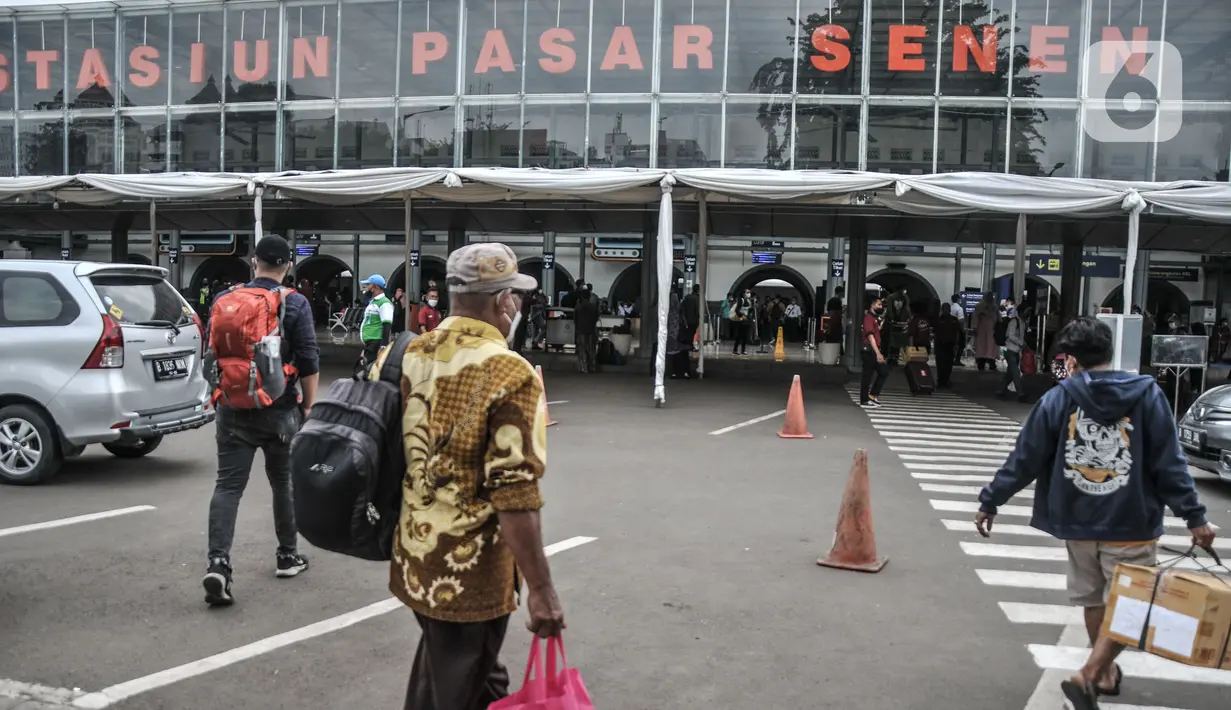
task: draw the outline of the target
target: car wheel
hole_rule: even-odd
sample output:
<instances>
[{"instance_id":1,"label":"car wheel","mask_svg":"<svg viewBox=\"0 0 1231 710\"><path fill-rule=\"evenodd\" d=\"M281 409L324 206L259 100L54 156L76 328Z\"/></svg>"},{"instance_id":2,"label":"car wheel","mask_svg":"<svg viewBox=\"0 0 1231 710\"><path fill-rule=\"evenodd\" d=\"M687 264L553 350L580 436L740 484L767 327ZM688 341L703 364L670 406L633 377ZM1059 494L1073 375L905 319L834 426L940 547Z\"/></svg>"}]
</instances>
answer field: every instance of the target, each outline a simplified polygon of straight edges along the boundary
<instances>
[{"instance_id":1,"label":"car wheel","mask_svg":"<svg viewBox=\"0 0 1231 710\"><path fill-rule=\"evenodd\" d=\"M50 479L59 469L62 460L53 427L48 417L37 409L26 405L11 405L0 409L0 483L15 485L37 485Z\"/></svg>"},{"instance_id":2,"label":"car wheel","mask_svg":"<svg viewBox=\"0 0 1231 710\"><path fill-rule=\"evenodd\" d=\"M126 443L112 442L102 444L105 449L114 455L120 458L125 458L134 459L143 457L155 450L160 444L163 438L162 436L155 436L142 439L134 443Z\"/></svg>"}]
</instances>

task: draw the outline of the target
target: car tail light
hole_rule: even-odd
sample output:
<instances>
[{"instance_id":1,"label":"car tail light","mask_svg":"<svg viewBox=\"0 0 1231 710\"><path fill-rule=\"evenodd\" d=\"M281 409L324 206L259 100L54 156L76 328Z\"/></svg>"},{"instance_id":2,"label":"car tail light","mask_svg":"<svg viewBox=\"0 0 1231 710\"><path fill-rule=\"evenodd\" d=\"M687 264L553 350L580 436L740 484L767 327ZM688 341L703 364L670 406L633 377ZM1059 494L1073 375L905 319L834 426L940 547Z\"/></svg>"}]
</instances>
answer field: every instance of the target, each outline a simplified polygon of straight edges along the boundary
<instances>
[{"instance_id":1,"label":"car tail light","mask_svg":"<svg viewBox=\"0 0 1231 710\"><path fill-rule=\"evenodd\" d=\"M108 313L102 316L103 322L103 332L97 344L85 363L83 364L82 369L118 369L124 366L124 342L121 327Z\"/></svg>"}]
</instances>

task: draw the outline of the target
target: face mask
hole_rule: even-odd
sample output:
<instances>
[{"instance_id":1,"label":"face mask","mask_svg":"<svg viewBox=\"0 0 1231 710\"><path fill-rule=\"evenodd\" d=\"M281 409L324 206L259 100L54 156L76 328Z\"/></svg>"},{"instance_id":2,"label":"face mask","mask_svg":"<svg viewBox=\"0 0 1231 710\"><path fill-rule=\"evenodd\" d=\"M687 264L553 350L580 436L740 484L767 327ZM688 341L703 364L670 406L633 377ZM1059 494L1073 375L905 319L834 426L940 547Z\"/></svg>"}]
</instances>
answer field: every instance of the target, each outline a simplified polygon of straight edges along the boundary
<instances>
[{"instance_id":1,"label":"face mask","mask_svg":"<svg viewBox=\"0 0 1231 710\"><path fill-rule=\"evenodd\" d=\"M744 296L745 298L749 298L751 297L751 293L745 293Z\"/></svg>"},{"instance_id":2,"label":"face mask","mask_svg":"<svg viewBox=\"0 0 1231 710\"><path fill-rule=\"evenodd\" d=\"M429 307L434 308L438 305L438 300L434 299L430 299L426 302L428 303Z\"/></svg>"},{"instance_id":3,"label":"face mask","mask_svg":"<svg viewBox=\"0 0 1231 710\"><path fill-rule=\"evenodd\" d=\"M876 315L880 315L885 311L884 307L873 307L872 312Z\"/></svg>"},{"instance_id":4,"label":"face mask","mask_svg":"<svg viewBox=\"0 0 1231 710\"><path fill-rule=\"evenodd\" d=\"M509 329L506 338L506 342L511 346L515 338L515 335L522 319L522 313L520 309L516 309L513 317L502 311L502 315L505 320L509 322ZM506 291L509 295L511 299L512 291Z\"/></svg>"}]
</instances>

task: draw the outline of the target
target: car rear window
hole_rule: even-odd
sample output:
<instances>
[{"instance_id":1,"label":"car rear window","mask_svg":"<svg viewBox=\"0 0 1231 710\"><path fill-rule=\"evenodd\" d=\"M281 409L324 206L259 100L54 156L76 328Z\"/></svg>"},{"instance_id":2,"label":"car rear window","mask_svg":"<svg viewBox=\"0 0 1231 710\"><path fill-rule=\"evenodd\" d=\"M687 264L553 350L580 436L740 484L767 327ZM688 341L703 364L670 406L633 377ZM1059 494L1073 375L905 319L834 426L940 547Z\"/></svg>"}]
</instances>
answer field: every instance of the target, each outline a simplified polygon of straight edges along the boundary
<instances>
[{"instance_id":1,"label":"car rear window","mask_svg":"<svg viewBox=\"0 0 1231 710\"><path fill-rule=\"evenodd\" d=\"M166 321L177 324L191 320L192 314L174 288L164 279L135 275L95 275L91 280L107 312L119 322L130 324L141 324L156 321Z\"/></svg>"}]
</instances>

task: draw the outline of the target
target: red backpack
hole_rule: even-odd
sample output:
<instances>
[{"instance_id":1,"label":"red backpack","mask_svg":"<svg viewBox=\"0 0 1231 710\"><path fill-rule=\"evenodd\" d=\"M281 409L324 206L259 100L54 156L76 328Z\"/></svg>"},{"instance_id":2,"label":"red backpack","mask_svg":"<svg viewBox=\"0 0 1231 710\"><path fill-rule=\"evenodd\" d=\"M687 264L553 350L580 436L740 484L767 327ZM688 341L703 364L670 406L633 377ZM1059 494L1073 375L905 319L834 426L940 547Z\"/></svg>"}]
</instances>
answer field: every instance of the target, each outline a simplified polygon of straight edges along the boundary
<instances>
[{"instance_id":1,"label":"red backpack","mask_svg":"<svg viewBox=\"0 0 1231 710\"><path fill-rule=\"evenodd\" d=\"M292 365L281 363L282 325L285 300L293 290L285 288L270 289L241 286L226 291L217 298L211 310L209 346L216 364L216 387L213 397L214 406L220 401L235 409L257 409L269 406L286 392L288 381L297 371Z\"/></svg>"}]
</instances>

